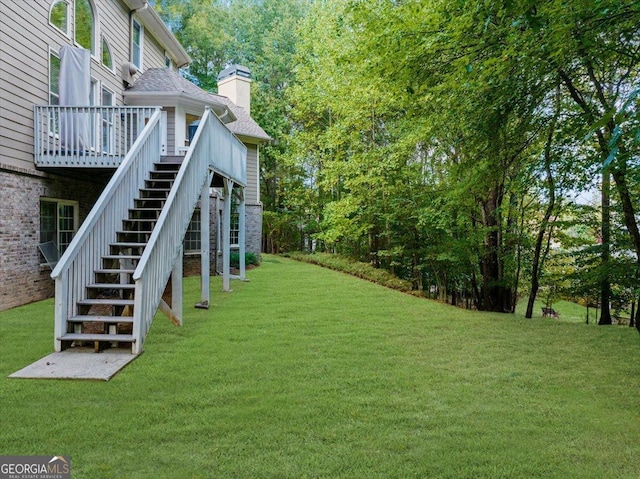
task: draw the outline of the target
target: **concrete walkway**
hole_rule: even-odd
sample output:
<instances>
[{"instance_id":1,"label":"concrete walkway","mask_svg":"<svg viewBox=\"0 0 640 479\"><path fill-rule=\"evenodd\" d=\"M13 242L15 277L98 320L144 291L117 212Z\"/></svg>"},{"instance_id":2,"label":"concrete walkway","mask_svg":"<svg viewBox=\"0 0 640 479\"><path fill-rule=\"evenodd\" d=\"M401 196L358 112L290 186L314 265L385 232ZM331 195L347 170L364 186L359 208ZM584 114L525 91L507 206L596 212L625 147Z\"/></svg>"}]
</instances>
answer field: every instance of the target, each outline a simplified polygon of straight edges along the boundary
<instances>
[{"instance_id":1,"label":"concrete walkway","mask_svg":"<svg viewBox=\"0 0 640 479\"><path fill-rule=\"evenodd\" d=\"M130 348L124 349L108 349L96 354L92 348L71 348L64 351L53 353L14 373L8 377L13 378L46 379L78 379L107 381L138 356L131 354Z\"/></svg>"}]
</instances>

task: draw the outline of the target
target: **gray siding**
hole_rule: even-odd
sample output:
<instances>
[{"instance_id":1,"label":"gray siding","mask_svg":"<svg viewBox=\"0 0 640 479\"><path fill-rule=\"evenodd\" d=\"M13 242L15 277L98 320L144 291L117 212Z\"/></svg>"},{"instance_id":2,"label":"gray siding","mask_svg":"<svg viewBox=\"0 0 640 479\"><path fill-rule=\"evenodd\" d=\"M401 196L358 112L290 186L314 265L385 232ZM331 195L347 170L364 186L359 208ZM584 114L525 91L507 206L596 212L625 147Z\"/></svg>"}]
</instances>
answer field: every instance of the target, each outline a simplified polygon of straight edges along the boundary
<instances>
[{"instance_id":1,"label":"gray siding","mask_svg":"<svg viewBox=\"0 0 640 479\"><path fill-rule=\"evenodd\" d=\"M33 105L48 103L48 44L56 45L69 40L64 35L48 24L49 3L43 0L18 2L7 0L0 0L0 75L0 160L0 164L4 163L20 168L33 169Z\"/></svg>"},{"instance_id":2,"label":"gray siding","mask_svg":"<svg viewBox=\"0 0 640 479\"><path fill-rule=\"evenodd\" d=\"M148 34L148 30L145 29L143 53L144 54L143 65L143 69L165 67L165 50L152 36Z\"/></svg>"},{"instance_id":3,"label":"gray siding","mask_svg":"<svg viewBox=\"0 0 640 479\"><path fill-rule=\"evenodd\" d=\"M246 144L247 148L247 187L245 191L245 200L248 205L253 205L258 204L259 192L258 193L259 185L258 156L258 146L253 144Z\"/></svg>"},{"instance_id":4,"label":"gray siding","mask_svg":"<svg viewBox=\"0 0 640 479\"><path fill-rule=\"evenodd\" d=\"M49 23L50 0L0 0L0 99L0 164L33 171L33 106L49 104L49 49L58 52L62 45L73 44L73 7L69 9L71 29L69 38ZM116 106L123 104L121 73L122 65L130 61L130 17L128 9L120 0L94 0L99 24L98 47L96 56L91 60L91 75L103 86L114 92ZM164 67L164 50L145 28L143 68ZM113 71L101 65L101 49L103 35L110 46L113 64Z\"/></svg>"}]
</instances>

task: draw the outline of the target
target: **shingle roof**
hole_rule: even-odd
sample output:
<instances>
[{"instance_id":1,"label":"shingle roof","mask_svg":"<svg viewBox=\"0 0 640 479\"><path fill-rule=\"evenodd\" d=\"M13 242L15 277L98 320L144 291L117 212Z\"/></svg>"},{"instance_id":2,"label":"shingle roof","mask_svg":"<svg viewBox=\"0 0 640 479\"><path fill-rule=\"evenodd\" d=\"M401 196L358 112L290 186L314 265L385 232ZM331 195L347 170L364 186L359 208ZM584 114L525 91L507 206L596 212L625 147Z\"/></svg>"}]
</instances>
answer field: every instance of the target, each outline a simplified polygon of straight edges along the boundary
<instances>
[{"instance_id":1,"label":"shingle roof","mask_svg":"<svg viewBox=\"0 0 640 479\"><path fill-rule=\"evenodd\" d=\"M272 139L245 110L245 109L236 105L227 97L211 94L214 96L225 104L232 112L236 116L237 120L227 124L227 126L231 131L237 135L243 136L265 141L270 141Z\"/></svg>"},{"instance_id":2,"label":"shingle roof","mask_svg":"<svg viewBox=\"0 0 640 479\"><path fill-rule=\"evenodd\" d=\"M228 98L205 91L172 70L167 68L150 68L145 71L125 93L126 97L138 93L147 93L181 94L201 101L206 104L211 104L228 108L237 119L225 125L237 135L264 141L272 140L269 136L243 108L237 106Z\"/></svg>"}]
</instances>

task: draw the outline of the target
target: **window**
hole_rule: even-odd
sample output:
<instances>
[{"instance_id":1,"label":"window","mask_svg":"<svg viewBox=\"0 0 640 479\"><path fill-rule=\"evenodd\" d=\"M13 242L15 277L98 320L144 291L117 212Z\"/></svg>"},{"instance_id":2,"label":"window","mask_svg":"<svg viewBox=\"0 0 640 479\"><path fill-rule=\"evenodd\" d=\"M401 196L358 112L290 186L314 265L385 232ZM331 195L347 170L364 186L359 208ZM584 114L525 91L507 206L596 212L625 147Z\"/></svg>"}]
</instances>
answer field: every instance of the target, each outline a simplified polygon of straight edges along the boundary
<instances>
[{"instance_id":1,"label":"window","mask_svg":"<svg viewBox=\"0 0 640 479\"><path fill-rule=\"evenodd\" d=\"M69 34L69 3L65 0L58 0L54 1L51 7L49 19L50 24L57 28L63 33L68 36Z\"/></svg>"},{"instance_id":2,"label":"window","mask_svg":"<svg viewBox=\"0 0 640 479\"><path fill-rule=\"evenodd\" d=\"M59 87L60 65L60 59L56 51L50 50L49 55L49 105L59 105ZM57 135L59 132L59 115L49 115L48 120L48 129L50 133Z\"/></svg>"},{"instance_id":3,"label":"window","mask_svg":"<svg viewBox=\"0 0 640 479\"><path fill-rule=\"evenodd\" d=\"M233 247L238 247L239 243L239 219L238 202L238 198L234 195L232 195L231 200L231 206L230 229L230 245Z\"/></svg>"},{"instance_id":4,"label":"window","mask_svg":"<svg viewBox=\"0 0 640 479\"><path fill-rule=\"evenodd\" d=\"M172 59L168 56L166 52L165 53L165 66L170 69L173 70L174 68L174 63Z\"/></svg>"},{"instance_id":5,"label":"window","mask_svg":"<svg viewBox=\"0 0 640 479\"><path fill-rule=\"evenodd\" d=\"M74 24L75 28L75 40L77 44L86 49L90 50L94 56L96 52L95 37L95 30L96 26L94 10L91 4L90 0L75 0L75 20Z\"/></svg>"},{"instance_id":6,"label":"window","mask_svg":"<svg viewBox=\"0 0 640 479\"><path fill-rule=\"evenodd\" d=\"M49 199L41 199L40 204L40 243L54 242L60 255L67 249L77 229L78 221L78 203L70 201Z\"/></svg>"},{"instance_id":7,"label":"window","mask_svg":"<svg viewBox=\"0 0 640 479\"><path fill-rule=\"evenodd\" d=\"M59 105L59 87L60 65L60 59L58 55L54 50L50 50L49 57L49 103L52 105Z\"/></svg>"},{"instance_id":8,"label":"window","mask_svg":"<svg viewBox=\"0 0 640 479\"><path fill-rule=\"evenodd\" d=\"M114 112L111 110L102 110L102 129L101 127L102 135L102 152L107 153L113 153L114 137ZM105 87L103 85L102 90L102 106L113 106L114 102L114 93Z\"/></svg>"},{"instance_id":9,"label":"window","mask_svg":"<svg viewBox=\"0 0 640 479\"><path fill-rule=\"evenodd\" d=\"M142 69L143 47L143 41L144 35L143 26L134 18L132 21L132 44L131 48L132 62L138 69Z\"/></svg>"},{"instance_id":10,"label":"window","mask_svg":"<svg viewBox=\"0 0 640 479\"><path fill-rule=\"evenodd\" d=\"M184 238L184 252L192 254L201 252L201 212L199 208L195 208L192 218Z\"/></svg>"},{"instance_id":11,"label":"window","mask_svg":"<svg viewBox=\"0 0 640 479\"><path fill-rule=\"evenodd\" d=\"M111 53L109 45L105 37L103 35L102 40L102 64L107 68L113 71L113 62Z\"/></svg>"}]
</instances>

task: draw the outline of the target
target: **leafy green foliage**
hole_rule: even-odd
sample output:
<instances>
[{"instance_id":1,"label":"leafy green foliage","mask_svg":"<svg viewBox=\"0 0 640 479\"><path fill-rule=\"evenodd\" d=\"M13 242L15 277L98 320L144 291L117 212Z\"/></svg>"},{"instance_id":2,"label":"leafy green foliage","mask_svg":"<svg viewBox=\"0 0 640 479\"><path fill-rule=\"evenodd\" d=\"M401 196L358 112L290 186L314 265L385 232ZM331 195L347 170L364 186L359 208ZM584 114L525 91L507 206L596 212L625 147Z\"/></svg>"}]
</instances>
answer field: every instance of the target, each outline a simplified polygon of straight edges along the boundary
<instances>
[{"instance_id":1,"label":"leafy green foliage","mask_svg":"<svg viewBox=\"0 0 640 479\"><path fill-rule=\"evenodd\" d=\"M455 2L437 0L421 1L246 1L162 0L157 4L195 60L189 72L203 85L213 88L217 72L229 63L246 63L254 73L254 115L277 142L261 150L262 199L265 205L265 244L274 252L295 250L335 252L392 272L422 291L436 289L442 297L473 296L476 309L512 312L526 282L550 281L554 274L544 260L564 240L575 192L598 188L603 170L612 176L612 224L623 234L605 238L600 257L591 255L591 268L572 268L569 280L577 290L610 281L628 291L639 268L627 261L628 269L606 264L605 257L640 257L640 233L635 219L640 188L638 88L640 6L632 0L565 1ZM596 248L597 233L584 245L566 248L569 255ZM603 217L599 229L605 229L608 206L592 213Z\"/></svg>"},{"instance_id":2,"label":"leafy green foliage","mask_svg":"<svg viewBox=\"0 0 640 479\"><path fill-rule=\"evenodd\" d=\"M255 265L259 265L260 263L258 256L254 253L248 251L245 255L245 266ZM234 251L230 253L230 263L231 267L235 268L239 268L240 264L240 257L239 253Z\"/></svg>"},{"instance_id":3,"label":"leafy green foliage","mask_svg":"<svg viewBox=\"0 0 640 479\"><path fill-rule=\"evenodd\" d=\"M395 290L407 293L413 292L411 282L398 278L387 271L374 267L369 264L355 261L348 258L333 254L323 253L304 254L299 252L290 252L286 256L296 260L328 268L358 277ZM415 295L422 295L419 291Z\"/></svg>"}]
</instances>

